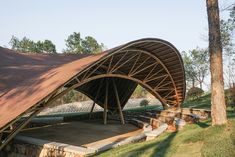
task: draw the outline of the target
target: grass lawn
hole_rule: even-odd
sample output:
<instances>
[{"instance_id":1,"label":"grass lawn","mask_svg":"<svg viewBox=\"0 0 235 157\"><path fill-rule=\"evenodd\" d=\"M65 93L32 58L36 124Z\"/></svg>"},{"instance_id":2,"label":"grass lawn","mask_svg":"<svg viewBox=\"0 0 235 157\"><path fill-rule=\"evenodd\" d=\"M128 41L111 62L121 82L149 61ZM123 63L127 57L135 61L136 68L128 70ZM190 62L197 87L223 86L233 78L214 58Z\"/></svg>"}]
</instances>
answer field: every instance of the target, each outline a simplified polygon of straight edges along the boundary
<instances>
[{"instance_id":1,"label":"grass lawn","mask_svg":"<svg viewBox=\"0 0 235 157\"><path fill-rule=\"evenodd\" d=\"M103 157L110 157L108 156L117 157L154 157L216 157L235 157L235 115L234 111L230 107L227 111L229 121L226 126L211 126L210 127L211 123L210 119L206 121L193 124L186 125L184 129L175 133L164 133L159 137L154 140L150 141L126 145L121 147L104 152L96 156ZM210 95L205 95L197 101L186 102L181 106L186 107L203 108L210 109Z\"/></svg>"}]
</instances>

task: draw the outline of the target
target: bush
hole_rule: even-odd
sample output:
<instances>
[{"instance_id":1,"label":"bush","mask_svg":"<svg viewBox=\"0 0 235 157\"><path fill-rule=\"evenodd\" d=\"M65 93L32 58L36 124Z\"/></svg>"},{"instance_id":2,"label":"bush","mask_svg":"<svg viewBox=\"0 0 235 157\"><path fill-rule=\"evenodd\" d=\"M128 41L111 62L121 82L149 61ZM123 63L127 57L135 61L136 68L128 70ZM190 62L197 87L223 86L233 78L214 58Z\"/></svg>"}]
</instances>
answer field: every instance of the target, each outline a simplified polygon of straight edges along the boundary
<instances>
[{"instance_id":1,"label":"bush","mask_svg":"<svg viewBox=\"0 0 235 157\"><path fill-rule=\"evenodd\" d=\"M226 93L226 98L225 96L226 100L225 98L226 102L227 107L228 106L235 107L235 86L234 86L230 88L229 88Z\"/></svg>"},{"instance_id":2,"label":"bush","mask_svg":"<svg viewBox=\"0 0 235 157\"><path fill-rule=\"evenodd\" d=\"M190 89L189 90L187 93L187 99L192 99L193 100L197 99L203 95L204 93L204 91L200 88L197 87L193 87Z\"/></svg>"},{"instance_id":3,"label":"bush","mask_svg":"<svg viewBox=\"0 0 235 157\"><path fill-rule=\"evenodd\" d=\"M140 106L144 106L145 107L149 105L149 101L145 99L144 99L140 102Z\"/></svg>"}]
</instances>

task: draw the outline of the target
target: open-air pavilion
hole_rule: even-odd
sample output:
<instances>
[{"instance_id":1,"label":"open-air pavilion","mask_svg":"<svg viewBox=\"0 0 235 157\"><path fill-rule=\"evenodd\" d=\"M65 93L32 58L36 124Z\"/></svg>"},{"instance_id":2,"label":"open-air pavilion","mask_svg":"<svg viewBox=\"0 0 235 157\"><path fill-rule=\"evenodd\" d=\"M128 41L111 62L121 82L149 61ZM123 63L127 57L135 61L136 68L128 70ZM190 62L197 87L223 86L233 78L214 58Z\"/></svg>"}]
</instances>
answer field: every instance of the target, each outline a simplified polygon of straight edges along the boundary
<instances>
[{"instance_id":1,"label":"open-air pavilion","mask_svg":"<svg viewBox=\"0 0 235 157\"><path fill-rule=\"evenodd\" d=\"M147 38L130 42L98 54L92 55L85 54L77 55L69 55L59 54L55 55L47 54L31 54L19 53L12 50L0 47L0 135L0 150L25 126L39 113L45 108L49 106L56 100L72 90L76 90L84 94L94 101L93 106L97 104L104 108L103 120L105 125L107 122L107 111L119 113L122 125L126 122L121 111L139 83L144 88L157 98L162 104L164 108L174 107L178 108L183 101L185 96L185 80L184 69L182 59L177 49L170 43L161 39ZM28 115L22 122L22 116L26 114Z\"/></svg>"}]
</instances>

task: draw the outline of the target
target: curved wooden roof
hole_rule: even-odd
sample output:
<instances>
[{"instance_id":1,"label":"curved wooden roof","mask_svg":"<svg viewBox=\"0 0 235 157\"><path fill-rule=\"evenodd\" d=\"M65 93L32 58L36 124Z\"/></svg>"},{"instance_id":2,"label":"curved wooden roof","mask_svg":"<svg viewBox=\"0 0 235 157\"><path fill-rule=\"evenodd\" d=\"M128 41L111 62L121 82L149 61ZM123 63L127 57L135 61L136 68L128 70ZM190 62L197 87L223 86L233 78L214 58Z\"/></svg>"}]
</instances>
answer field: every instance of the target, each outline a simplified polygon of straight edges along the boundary
<instances>
[{"instance_id":1,"label":"curved wooden roof","mask_svg":"<svg viewBox=\"0 0 235 157\"><path fill-rule=\"evenodd\" d=\"M114 90L116 85L121 104L123 108L138 84L144 87L165 105L174 106L178 106L183 102L185 95L185 77L183 63L180 55L178 51L173 45L166 41L159 39L151 38L147 38L134 41L95 55L60 55L38 54L30 54L18 53L12 50L0 47L0 128L5 127L25 113L30 112L37 106L60 97L70 90L75 89L87 95L101 106L105 105L105 93L108 89L108 109L113 110L117 109L117 104ZM65 91L60 92L61 87L67 87Z\"/></svg>"}]
</instances>

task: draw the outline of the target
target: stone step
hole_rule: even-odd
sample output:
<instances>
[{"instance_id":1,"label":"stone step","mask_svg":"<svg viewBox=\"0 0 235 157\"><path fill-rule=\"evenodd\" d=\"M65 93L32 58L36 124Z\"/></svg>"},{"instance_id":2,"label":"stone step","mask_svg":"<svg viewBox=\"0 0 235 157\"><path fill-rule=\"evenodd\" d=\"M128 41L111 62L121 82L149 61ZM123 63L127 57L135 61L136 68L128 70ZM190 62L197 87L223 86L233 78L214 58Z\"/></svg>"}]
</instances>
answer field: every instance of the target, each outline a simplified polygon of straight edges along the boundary
<instances>
[{"instance_id":1,"label":"stone step","mask_svg":"<svg viewBox=\"0 0 235 157\"><path fill-rule=\"evenodd\" d=\"M163 124L156 129L155 129L152 131L147 132L145 133L146 137L146 141L153 140L154 139L164 132L168 127L169 126L165 123Z\"/></svg>"},{"instance_id":2,"label":"stone step","mask_svg":"<svg viewBox=\"0 0 235 157\"><path fill-rule=\"evenodd\" d=\"M151 118L150 120L150 124L154 130L155 129L159 127L159 126L163 124L163 122L158 119L155 118Z\"/></svg>"},{"instance_id":3,"label":"stone step","mask_svg":"<svg viewBox=\"0 0 235 157\"><path fill-rule=\"evenodd\" d=\"M139 115L138 118L139 120L149 123L151 118L151 117L146 116L142 115Z\"/></svg>"},{"instance_id":4,"label":"stone step","mask_svg":"<svg viewBox=\"0 0 235 157\"><path fill-rule=\"evenodd\" d=\"M151 128L151 125L149 123L141 121L141 120L133 118L134 119L131 119L130 123L140 128L146 130L144 129L149 129L150 126Z\"/></svg>"}]
</instances>

